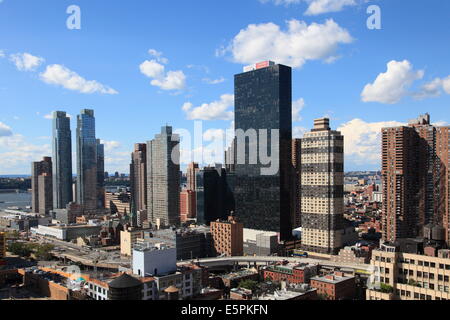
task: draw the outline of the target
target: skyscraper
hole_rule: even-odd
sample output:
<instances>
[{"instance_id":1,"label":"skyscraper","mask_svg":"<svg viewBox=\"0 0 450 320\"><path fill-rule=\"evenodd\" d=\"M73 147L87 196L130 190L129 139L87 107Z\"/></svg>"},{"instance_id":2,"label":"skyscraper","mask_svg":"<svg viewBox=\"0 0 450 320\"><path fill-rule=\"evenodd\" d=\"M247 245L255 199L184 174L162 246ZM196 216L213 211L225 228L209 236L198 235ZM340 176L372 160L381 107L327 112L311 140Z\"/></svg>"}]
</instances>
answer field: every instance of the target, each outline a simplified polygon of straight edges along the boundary
<instances>
[{"instance_id":1,"label":"skyscraper","mask_svg":"<svg viewBox=\"0 0 450 320\"><path fill-rule=\"evenodd\" d=\"M42 161L32 163L32 208L33 212L38 213L44 215L48 215L49 211L53 209L53 200L52 177L52 159L49 157L44 157Z\"/></svg>"},{"instance_id":2,"label":"skyscraper","mask_svg":"<svg viewBox=\"0 0 450 320\"><path fill-rule=\"evenodd\" d=\"M193 163L195 162L188 164L187 173L187 190L195 191L196 189L196 180L197 174L199 171L199 167L198 163Z\"/></svg>"},{"instance_id":3,"label":"skyscraper","mask_svg":"<svg viewBox=\"0 0 450 320\"><path fill-rule=\"evenodd\" d=\"M95 125L94 110L83 109L77 117L77 130L76 134L77 152L77 203L83 206L85 210L96 210L97 208L97 141L95 133Z\"/></svg>"},{"instance_id":4,"label":"skyscraper","mask_svg":"<svg viewBox=\"0 0 450 320\"><path fill-rule=\"evenodd\" d=\"M101 209L106 207L105 206L105 177L104 172L105 168L104 159L105 159L104 144L101 143L100 139L97 139L97 208Z\"/></svg>"},{"instance_id":5,"label":"skyscraper","mask_svg":"<svg viewBox=\"0 0 450 320\"><path fill-rule=\"evenodd\" d=\"M293 139L292 142L292 190L293 188L292 195L292 208L291 206L293 212L292 216L293 220L293 227L297 228L301 226L301 165L301 139Z\"/></svg>"},{"instance_id":6,"label":"skyscraper","mask_svg":"<svg viewBox=\"0 0 450 320\"><path fill-rule=\"evenodd\" d=\"M227 174L225 169L220 165L216 165L216 167L205 167L197 173L196 205L197 203L196 215L198 224L204 224L208 225L213 221L226 219L230 214L227 207L227 179L226 181Z\"/></svg>"},{"instance_id":7,"label":"skyscraper","mask_svg":"<svg viewBox=\"0 0 450 320\"><path fill-rule=\"evenodd\" d=\"M302 233L302 245L305 250L329 254L337 254L340 248L349 241L353 233L346 229L346 224L343 217L344 209L343 191L344 175L344 138L340 132L331 130L328 118L314 120L314 128L301 139L301 211Z\"/></svg>"},{"instance_id":8,"label":"skyscraper","mask_svg":"<svg viewBox=\"0 0 450 320\"><path fill-rule=\"evenodd\" d=\"M179 208L180 180L179 178L180 166L179 162L180 154L179 146L180 140L178 135L172 133L172 127L166 126L162 128L161 133L156 135L155 138L147 143L147 212L149 221L154 225L159 224L162 226L178 226L180 223Z\"/></svg>"},{"instance_id":9,"label":"skyscraper","mask_svg":"<svg viewBox=\"0 0 450 320\"><path fill-rule=\"evenodd\" d=\"M438 127L431 125L429 113L409 122L408 126L395 127L382 129L382 173L384 198L382 215L383 239L387 241L394 241L398 239L421 236L433 237L429 240L449 241L449 152L449 127ZM430 234L424 234L424 226L434 231Z\"/></svg>"},{"instance_id":10,"label":"skyscraper","mask_svg":"<svg viewBox=\"0 0 450 320\"><path fill-rule=\"evenodd\" d=\"M132 213L145 211L146 216L147 204L147 144L135 144L134 149L131 155L130 174L131 197L132 205ZM136 222L137 225L137 219L132 223Z\"/></svg>"},{"instance_id":11,"label":"skyscraper","mask_svg":"<svg viewBox=\"0 0 450 320\"><path fill-rule=\"evenodd\" d=\"M239 221L243 223L246 228L279 232L281 240L286 240L292 237L291 185L290 178L291 169L292 109L292 68L282 65L276 65L272 62L264 62L256 65L244 68L244 72L235 76L235 117L237 162L235 166L235 181L234 190L236 209L235 214ZM263 174L264 168L270 167L261 158L260 153L272 156L272 164L279 163L275 174ZM267 137L267 146L262 143L261 137ZM270 147L274 147L276 151L272 152Z\"/></svg>"},{"instance_id":12,"label":"skyscraper","mask_svg":"<svg viewBox=\"0 0 450 320\"><path fill-rule=\"evenodd\" d=\"M70 123L70 119L65 112L59 111L53 112L53 193L53 209L64 209L68 203L73 202L72 182L73 184L72 169L72 145Z\"/></svg>"}]
</instances>

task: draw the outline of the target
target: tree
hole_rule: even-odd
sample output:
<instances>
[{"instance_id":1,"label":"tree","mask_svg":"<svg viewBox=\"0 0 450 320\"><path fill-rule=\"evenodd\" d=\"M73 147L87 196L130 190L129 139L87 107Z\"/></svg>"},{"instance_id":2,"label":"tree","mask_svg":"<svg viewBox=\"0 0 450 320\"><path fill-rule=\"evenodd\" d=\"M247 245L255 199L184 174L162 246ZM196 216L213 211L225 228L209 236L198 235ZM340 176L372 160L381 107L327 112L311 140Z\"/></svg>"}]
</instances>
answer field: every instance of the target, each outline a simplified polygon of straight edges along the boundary
<instances>
[{"instance_id":1,"label":"tree","mask_svg":"<svg viewBox=\"0 0 450 320\"><path fill-rule=\"evenodd\" d=\"M53 250L54 246L50 244L46 244L38 246L35 252L35 255L38 260L42 260L46 261L51 260L52 256L50 252Z\"/></svg>"},{"instance_id":2,"label":"tree","mask_svg":"<svg viewBox=\"0 0 450 320\"><path fill-rule=\"evenodd\" d=\"M16 255L27 258L31 256L32 250L24 243L16 242L12 242L8 247L8 251Z\"/></svg>"},{"instance_id":3,"label":"tree","mask_svg":"<svg viewBox=\"0 0 450 320\"><path fill-rule=\"evenodd\" d=\"M387 284L381 283L380 286L380 291L384 293L393 293L394 289L393 287Z\"/></svg>"},{"instance_id":4,"label":"tree","mask_svg":"<svg viewBox=\"0 0 450 320\"><path fill-rule=\"evenodd\" d=\"M242 288L247 289L253 291L255 291L258 287L258 282L253 280L244 280L239 283L239 288Z\"/></svg>"}]
</instances>

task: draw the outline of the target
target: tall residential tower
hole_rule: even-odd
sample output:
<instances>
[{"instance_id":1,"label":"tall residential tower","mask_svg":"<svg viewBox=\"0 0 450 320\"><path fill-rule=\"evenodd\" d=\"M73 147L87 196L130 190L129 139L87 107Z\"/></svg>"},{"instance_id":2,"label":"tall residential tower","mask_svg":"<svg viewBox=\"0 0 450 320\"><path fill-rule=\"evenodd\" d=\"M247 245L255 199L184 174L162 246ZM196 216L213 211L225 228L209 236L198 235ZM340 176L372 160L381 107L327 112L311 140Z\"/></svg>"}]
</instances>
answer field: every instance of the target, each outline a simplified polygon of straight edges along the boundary
<instances>
[{"instance_id":1,"label":"tall residential tower","mask_svg":"<svg viewBox=\"0 0 450 320\"><path fill-rule=\"evenodd\" d=\"M70 117L67 116L66 112L58 111L53 113L53 193L53 209L62 209L66 208L67 204L73 201L72 182L73 184L72 169L72 145L70 123Z\"/></svg>"}]
</instances>

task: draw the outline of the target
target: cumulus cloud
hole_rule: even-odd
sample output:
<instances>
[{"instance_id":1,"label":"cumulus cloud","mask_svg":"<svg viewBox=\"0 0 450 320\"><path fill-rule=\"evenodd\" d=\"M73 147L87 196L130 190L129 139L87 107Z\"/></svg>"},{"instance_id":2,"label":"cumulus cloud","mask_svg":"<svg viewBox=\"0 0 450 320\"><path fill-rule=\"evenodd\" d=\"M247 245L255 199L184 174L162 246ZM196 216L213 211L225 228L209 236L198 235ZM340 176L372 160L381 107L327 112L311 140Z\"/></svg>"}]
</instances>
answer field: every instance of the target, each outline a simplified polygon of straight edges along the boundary
<instances>
[{"instance_id":1,"label":"cumulus cloud","mask_svg":"<svg viewBox=\"0 0 450 320\"><path fill-rule=\"evenodd\" d=\"M86 94L98 93L105 94L117 94L117 91L94 80L87 80L82 77L75 72L61 65L55 64L53 65L49 65L44 72L40 74L41 80L46 83L64 87L69 90L76 91Z\"/></svg>"},{"instance_id":2,"label":"cumulus cloud","mask_svg":"<svg viewBox=\"0 0 450 320\"><path fill-rule=\"evenodd\" d=\"M7 136L0 136L0 174L23 174L30 173L31 168L30 166L32 161L39 161L42 157L51 155L52 150L50 144L36 145L28 142L25 137L19 134L11 134Z\"/></svg>"},{"instance_id":3,"label":"cumulus cloud","mask_svg":"<svg viewBox=\"0 0 450 320\"><path fill-rule=\"evenodd\" d=\"M140 64L140 72L149 78L151 78L151 85L158 87L163 90L169 91L170 90L181 90L185 88L186 84L186 77L183 71L180 70L176 71L168 71L166 72L164 64L168 64L168 59L164 58L162 53L154 49L151 49L147 52L156 59L147 60Z\"/></svg>"},{"instance_id":4,"label":"cumulus cloud","mask_svg":"<svg viewBox=\"0 0 450 320\"><path fill-rule=\"evenodd\" d=\"M288 27L287 30L282 30L279 25L272 23L252 24L238 33L231 42L228 48L218 51L218 55L230 52L235 62L245 64L251 64L270 59L278 63L285 64L296 68L300 68L309 60L318 60L331 61L332 57L335 57L335 53L340 44L347 44L352 43L353 39L347 30L341 27L332 19L327 20L324 24L316 23L311 23L309 26L306 22L293 19L287 22Z\"/></svg>"},{"instance_id":5,"label":"cumulus cloud","mask_svg":"<svg viewBox=\"0 0 450 320\"><path fill-rule=\"evenodd\" d=\"M305 106L305 102L303 98L301 98L293 102L292 107L292 120L295 122L301 121L302 119L301 114L300 114L303 109Z\"/></svg>"},{"instance_id":6,"label":"cumulus cloud","mask_svg":"<svg viewBox=\"0 0 450 320\"><path fill-rule=\"evenodd\" d=\"M53 120L53 113L50 113L45 115L44 114L43 118L49 120ZM67 117L72 118L73 116L69 114L66 114Z\"/></svg>"},{"instance_id":7,"label":"cumulus cloud","mask_svg":"<svg viewBox=\"0 0 450 320\"><path fill-rule=\"evenodd\" d=\"M104 144L105 148L106 153L107 152L119 149L121 147L121 143L117 141L111 141L101 140L101 144Z\"/></svg>"},{"instance_id":8,"label":"cumulus cloud","mask_svg":"<svg viewBox=\"0 0 450 320\"><path fill-rule=\"evenodd\" d=\"M10 55L10 60L15 64L16 68L20 71L35 71L45 60L44 58L40 57L34 56L28 53L16 53L18 54L14 54Z\"/></svg>"},{"instance_id":9,"label":"cumulus cloud","mask_svg":"<svg viewBox=\"0 0 450 320\"><path fill-rule=\"evenodd\" d=\"M298 126L293 128L293 132L292 132L294 140L295 139L299 139L303 138L303 136L307 131L308 133L308 129L304 127L303 127Z\"/></svg>"},{"instance_id":10,"label":"cumulus cloud","mask_svg":"<svg viewBox=\"0 0 450 320\"><path fill-rule=\"evenodd\" d=\"M199 106L195 107L192 103L188 102L183 105L182 109L186 114L188 120L232 120L234 115L233 111L229 110L234 106L234 95L230 94L225 94L220 97L220 100L214 101L210 103L205 103Z\"/></svg>"},{"instance_id":11,"label":"cumulus cloud","mask_svg":"<svg viewBox=\"0 0 450 320\"><path fill-rule=\"evenodd\" d=\"M433 80L429 82L424 84L419 91L414 95L418 99L422 99L430 97L436 97L441 95L442 91L448 94L450 94L450 76L447 76L449 77L443 79L441 78L436 78Z\"/></svg>"},{"instance_id":12,"label":"cumulus cloud","mask_svg":"<svg viewBox=\"0 0 450 320\"><path fill-rule=\"evenodd\" d=\"M12 131L10 127L5 124L1 122L0 123L0 137L5 137L10 136L12 135Z\"/></svg>"},{"instance_id":13,"label":"cumulus cloud","mask_svg":"<svg viewBox=\"0 0 450 320\"><path fill-rule=\"evenodd\" d=\"M345 144L344 153L347 161L354 164L361 165L367 164L373 165L380 164L381 160L381 137L382 135L381 130L385 127L393 127L405 125L407 124L395 121L379 122L366 122L360 119L354 119L340 126L337 130L343 133L345 140Z\"/></svg>"},{"instance_id":14,"label":"cumulus cloud","mask_svg":"<svg viewBox=\"0 0 450 320\"><path fill-rule=\"evenodd\" d=\"M408 60L398 61L392 60L387 65L387 71L384 73L380 73L376 79L372 84L367 84L362 92L361 97L363 102L377 102L387 104L394 104L399 102L404 96L408 95L408 90L415 81L423 78L424 74L424 70L414 71L412 65Z\"/></svg>"}]
</instances>

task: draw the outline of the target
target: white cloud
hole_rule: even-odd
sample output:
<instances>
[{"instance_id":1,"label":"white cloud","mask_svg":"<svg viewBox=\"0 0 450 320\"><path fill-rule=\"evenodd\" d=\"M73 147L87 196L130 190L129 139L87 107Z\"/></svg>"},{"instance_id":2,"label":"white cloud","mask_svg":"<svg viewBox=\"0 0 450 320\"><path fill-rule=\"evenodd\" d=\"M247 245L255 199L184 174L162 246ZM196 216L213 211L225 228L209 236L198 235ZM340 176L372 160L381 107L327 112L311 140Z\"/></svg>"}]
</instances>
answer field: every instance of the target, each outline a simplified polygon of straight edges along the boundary
<instances>
[{"instance_id":1,"label":"white cloud","mask_svg":"<svg viewBox=\"0 0 450 320\"><path fill-rule=\"evenodd\" d=\"M14 54L10 55L10 59L16 66L19 71L33 71L37 69L45 60L44 58L40 57L34 56L28 53L16 53L18 54Z\"/></svg>"},{"instance_id":2,"label":"white cloud","mask_svg":"<svg viewBox=\"0 0 450 320\"><path fill-rule=\"evenodd\" d=\"M0 50L0 58L4 58L6 55L4 50Z\"/></svg>"},{"instance_id":3,"label":"white cloud","mask_svg":"<svg viewBox=\"0 0 450 320\"><path fill-rule=\"evenodd\" d=\"M40 75L41 80L48 84L52 84L64 87L64 88L86 94L98 93L107 94L117 94L117 91L94 80L87 80L80 76L75 72L70 70L64 66L56 64L52 65L48 65L44 73L43 71Z\"/></svg>"},{"instance_id":4,"label":"white cloud","mask_svg":"<svg viewBox=\"0 0 450 320\"><path fill-rule=\"evenodd\" d=\"M305 102L303 98L301 98L293 102L292 107L292 118L293 122L297 122L302 120L301 114L300 113L303 109L305 106Z\"/></svg>"},{"instance_id":5,"label":"white cloud","mask_svg":"<svg viewBox=\"0 0 450 320\"><path fill-rule=\"evenodd\" d=\"M152 79L151 85L158 87L163 90L181 90L185 88L186 82L186 77L183 71L171 71L165 72L165 66L161 64L155 60L146 60L139 67L142 74Z\"/></svg>"},{"instance_id":6,"label":"white cloud","mask_svg":"<svg viewBox=\"0 0 450 320\"><path fill-rule=\"evenodd\" d=\"M10 136L12 135L12 131L10 127L5 124L1 122L0 123L0 137L5 137Z\"/></svg>"},{"instance_id":7,"label":"white cloud","mask_svg":"<svg viewBox=\"0 0 450 320\"><path fill-rule=\"evenodd\" d=\"M208 84L213 84L211 85L219 84L225 82L225 78L223 77L219 77L221 78L215 79L206 78L202 79L202 81Z\"/></svg>"},{"instance_id":8,"label":"white cloud","mask_svg":"<svg viewBox=\"0 0 450 320\"><path fill-rule=\"evenodd\" d=\"M316 15L333 12L337 12L342 11L345 7L350 6L355 6L358 2L362 2L364 0L260 0L263 3L272 2L276 5L289 5L303 3L307 3L308 5L307 12L306 10L305 15ZM370 0L365 0L363 2L367 2Z\"/></svg>"},{"instance_id":9,"label":"white cloud","mask_svg":"<svg viewBox=\"0 0 450 320\"><path fill-rule=\"evenodd\" d=\"M391 60L387 65L387 72L379 74L374 83L366 85L361 95L363 102L377 102L387 104L394 104L399 102L404 96L408 95L408 89L413 83L415 81L423 78L424 74L423 70L415 71L414 72L412 64L408 60L400 61Z\"/></svg>"},{"instance_id":10,"label":"white cloud","mask_svg":"<svg viewBox=\"0 0 450 320\"><path fill-rule=\"evenodd\" d=\"M354 119L340 126L337 130L343 133L345 140L344 153L347 161L359 165L376 165L381 163L381 144L382 128L387 127L393 127L405 125L407 124L395 121L379 122L366 122L360 119Z\"/></svg>"},{"instance_id":11,"label":"white cloud","mask_svg":"<svg viewBox=\"0 0 450 320\"><path fill-rule=\"evenodd\" d=\"M292 134L294 139L298 139L303 138L303 136L308 130L307 128L296 126L298 127L294 127L293 130Z\"/></svg>"},{"instance_id":12,"label":"white cloud","mask_svg":"<svg viewBox=\"0 0 450 320\"><path fill-rule=\"evenodd\" d=\"M285 31L281 30L280 26L273 23L257 24L251 24L247 28L240 31L231 42L230 46L222 52L231 52L234 61L238 63L247 64L251 64L270 59L278 63L289 65L295 68L299 68L309 60L321 60L330 61L334 56L339 45L351 43L353 39L347 30L341 27L332 19L327 20L324 24L312 23L309 26L306 22L293 19L287 22L289 28Z\"/></svg>"},{"instance_id":13,"label":"white cloud","mask_svg":"<svg viewBox=\"0 0 450 320\"><path fill-rule=\"evenodd\" d=\"M447 76L449 77L443 79L439 78L435 78L435 79L429 82L424 84L421 88L420 91L415 94L415 98L420 99L422 99L430 97L436 97L441 95L443 90L446 94L450 94L450 76Z\"/></svg>"},{"instance_id":14,"label":"white cloud","mask_svg":"<svg viewBox=\"0 0 450 320\"><path fill-rule=\"evenodd\" d=\"M163 64L167 64L169 62L167 58L163 57L163 53L158 51L154 49L149 49L148 53L152 56L155 57L157 61L163 63Z\"/></svg>"},{"instance_id":15,"label":"white cloud","mask_svg":"<svg viewBox=\"0 0 450 320\"><path fill-rule=\"evenodd\" d=\"M51 113L44 115L43 118L49 120L53 120L53 113ZM72 118L73 118L73 116L69 114L66 114L67 117Z\"/></svg>"},{"instance_id":16,"label":"white cloud","mask_svg":"<svg viewBox=\"0 0 450 320\"><path fill-rule=\"evenodd\" d=\"M119 149L121 147L121 143L117 141L111 141L101 140L101 144L104 144L105 148L105 151L108 152Z\"/></svg>"},{"instance_id":17,"label":"white cloud","mask_svg":"<svg viewBox=\"0 0 450 320\"><path fill-rule=\"evenodd\" d=\"M202 104L201 106L195 107L192 103L188 102L183 105L182 109L186 114L188 120L232 120L234 115L233 111L229 110L234 106L234 95L230 94L225 94L220 97L220 100Z\"/></svg>"},{"instance_id":18,"label":"white cloud","mask_svg":"<svg viewBox=\"0 0 450 320\"><path fill-rule=\"evenodd\" d=\"M36 145L30 143L26 141L25 137L19 134L13 134L8 136L0 136L0 174L26 174L31 172L31 162L35 161L39 161L42 157L51 155L51 148L50 144Z\"/></svg>"}]
</instances>

